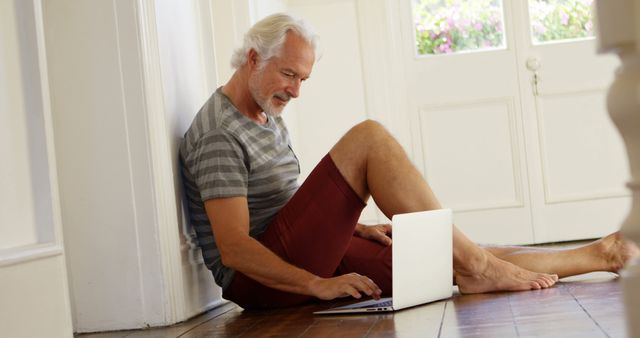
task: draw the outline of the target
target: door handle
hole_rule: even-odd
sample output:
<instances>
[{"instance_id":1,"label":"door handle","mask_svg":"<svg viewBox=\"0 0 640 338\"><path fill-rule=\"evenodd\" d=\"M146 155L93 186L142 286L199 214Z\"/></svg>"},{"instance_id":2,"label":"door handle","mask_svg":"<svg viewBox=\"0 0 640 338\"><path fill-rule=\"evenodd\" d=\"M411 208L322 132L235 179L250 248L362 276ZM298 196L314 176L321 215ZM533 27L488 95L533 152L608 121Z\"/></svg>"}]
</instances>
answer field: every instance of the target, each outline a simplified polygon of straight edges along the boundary
<instances>
[{"instance_id":1,"label":"door handle","mask_svg":"<svg viewBox=\"0 0 640 338\"><path fill-rule=\"evenodd\" d=\"M531 57L527 59L526 64L527 69L533 73L533 75L531 83L534 96L538 96L539 94L538 86L539 80L538 72L537 72L541 67L541 63L539 58L537 57Z\"/></svg>"}]
</instances>

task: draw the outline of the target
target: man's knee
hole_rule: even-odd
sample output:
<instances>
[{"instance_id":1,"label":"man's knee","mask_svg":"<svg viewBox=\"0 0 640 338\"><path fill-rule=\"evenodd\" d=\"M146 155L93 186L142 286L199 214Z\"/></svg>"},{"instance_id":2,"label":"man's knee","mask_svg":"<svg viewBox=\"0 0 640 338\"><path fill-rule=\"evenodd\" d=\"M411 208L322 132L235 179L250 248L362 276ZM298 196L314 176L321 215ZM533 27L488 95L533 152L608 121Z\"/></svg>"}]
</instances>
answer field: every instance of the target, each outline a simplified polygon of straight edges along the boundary
<instances>
[{"instance_id":1,"label":"man's knee","mask_svg":"<svg viewBox=\"0 0 640 338\"><path fill-rule=\"evenodd\" d=\"M364 165L371 149L377 148L387 139L389 134L386 130L383 125L376 121L372 120L365 120L350 129L331 151L332 158L338 162L347 162L352 166L360 167Z\"/></svg>"},{"instance_id":2,"label":"man's knee","mask_svg":"<svg viewBox=\"0 0 640 338\"><path fill-rule=\"evenodd\" d=\"M358 137L368 140L370 142L374 140L379 137L386 137L390 134L385 127L380 123L374 120L368 119L364 121L359 123L350 130L349 133L353 133Z\"/></svg>"}]
</instances>

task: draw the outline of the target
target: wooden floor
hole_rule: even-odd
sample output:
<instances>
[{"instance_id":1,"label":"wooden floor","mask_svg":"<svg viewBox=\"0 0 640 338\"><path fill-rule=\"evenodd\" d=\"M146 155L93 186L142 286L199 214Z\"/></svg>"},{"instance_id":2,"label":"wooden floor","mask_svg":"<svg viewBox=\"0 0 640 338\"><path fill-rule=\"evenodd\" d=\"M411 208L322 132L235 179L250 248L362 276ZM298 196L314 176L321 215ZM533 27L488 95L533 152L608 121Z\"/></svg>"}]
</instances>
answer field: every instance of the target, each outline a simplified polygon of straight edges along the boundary
<instances>
[{"instance_id":1,"label":"wooden floor","mask_svg":"<svg viewBox=\"0 0 640 338\"><path fill-rule=\"evenodd\" d=\"M404 310L392 314L327 316L313 316L312 311L328 308L326 303L275 311L247 312L230 303L180 324L167 328L77 335L82 338L159 337L359 337L582 337L626 337L625 317L620 283L616 275L609 273L593 273L565 279L554 287L546 290L476 295L460 295L456 292L451 299Z\"/></svg>"}]
</instances>

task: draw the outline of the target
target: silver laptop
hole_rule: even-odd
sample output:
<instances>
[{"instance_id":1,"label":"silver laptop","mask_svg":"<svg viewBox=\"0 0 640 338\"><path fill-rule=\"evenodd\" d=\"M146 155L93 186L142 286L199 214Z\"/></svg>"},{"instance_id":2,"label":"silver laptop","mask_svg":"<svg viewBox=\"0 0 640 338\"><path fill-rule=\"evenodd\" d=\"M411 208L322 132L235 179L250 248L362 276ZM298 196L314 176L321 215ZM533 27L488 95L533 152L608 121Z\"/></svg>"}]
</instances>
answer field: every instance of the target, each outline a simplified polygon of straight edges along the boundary
<instances>
[{"instance_id":1,"label":"silver laptop","mask_svg":"<svg viewBox=\"0 0 640 338\"><path fill-rule=\"evenodd\" d=\"M431 211L419 212L395 215L392 219L393 228L392 233L393 242L392 251L392 297L366 301L316 312L313 314L336 314L382 312L394 311L447 298L452 295L452 213L450 209L440 209Z\"/></svg>"}]
</instances>

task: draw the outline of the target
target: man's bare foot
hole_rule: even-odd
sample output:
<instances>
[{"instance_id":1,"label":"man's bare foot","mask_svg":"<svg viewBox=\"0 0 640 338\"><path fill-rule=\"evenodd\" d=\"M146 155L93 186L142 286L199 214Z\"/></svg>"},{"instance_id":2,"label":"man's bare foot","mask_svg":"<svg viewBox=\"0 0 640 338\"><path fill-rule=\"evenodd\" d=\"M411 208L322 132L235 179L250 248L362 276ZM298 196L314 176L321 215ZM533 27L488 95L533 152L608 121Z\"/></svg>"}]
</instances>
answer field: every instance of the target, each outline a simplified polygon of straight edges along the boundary
<instances>
[{"instance_id":1,"label":"man's bare foot","mask_svg":"<svg viewBox=\"0 0 640 338\"><path fill-rule=\"evenodd\" d=\"M455 279L461 293L482 293L498 291L521 291L547 288L552 286L558 281L558 276L549 274L532 272L500 259L496 257L488 251L484 250L485 254L485 258L479 261L473 266L455 270Z\"/></svg>"},{"instance_id":2,"label":"man's bare foot","mask_svg":"<svg viewBox=\"0 0 640 338\"><path fill-rule=\"evenodd\" d=\"M639 256L640 252L639 248L633 243L623 238L620 232L615 232L592 243L587 246L592 249L595 256L600 262L602 271L618 272L620 270L631 260Z\"/></svg>"}]
</instances>

